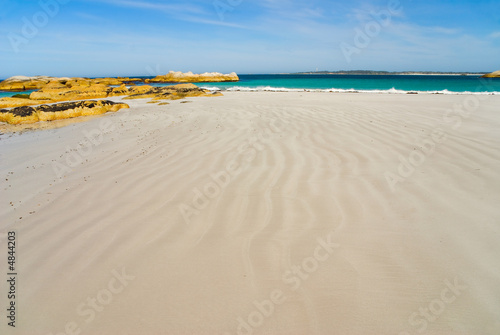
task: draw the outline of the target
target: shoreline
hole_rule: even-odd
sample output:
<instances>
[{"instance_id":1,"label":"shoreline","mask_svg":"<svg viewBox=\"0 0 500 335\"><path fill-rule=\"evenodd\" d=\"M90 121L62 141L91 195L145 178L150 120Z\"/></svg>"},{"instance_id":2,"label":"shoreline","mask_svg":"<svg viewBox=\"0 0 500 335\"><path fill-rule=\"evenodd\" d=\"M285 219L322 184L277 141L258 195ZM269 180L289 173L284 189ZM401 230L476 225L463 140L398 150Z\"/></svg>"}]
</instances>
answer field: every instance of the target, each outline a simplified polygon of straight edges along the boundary
<instances>
[{"instance_id":1,"label":"shoreline","mask_svg":"<svg viewBox=\"0 0 500 335\"><path fill-rule=\"evenodd\" d=\"M287 90L281 91L273 91L269 90L261 91L240 91L236 90L232 91L221 91L224 96L214 97L208 99L220 99L226 96L244 95L248 94L251 96L275 96L278 102L287 94L291 97L295 98L302 97L304 93L308 96L318 95L322 97L327 96L351 97L356 100L362 101L370 97L382 96L403 98L404 97L419 97L434 97L446 99L446 97L461 97L463 103L465 101L470 104L468 97L472 98L472 102L490 98L497 98L500 94L492 94L491 92L480 94L469 93L455 94L436 94L430 93L422 94L378 92L332 92L321 90L317 91L313 90L298 90L291 91ZM56 129L83 122L111 114L127 113L129 109L92 116L81 116L72 118L48 121L41 121L36 123L16 124L9 124L4 122L0 122L0 139L6 136L8 137L14 134L19 134L28 133L34 131ZM162 101L151 103L151 98L133 100L123 99L127 96L113 96L105 99L117 103L126 103L132 106L156 106ZM196 103L199 97L191 97L185 99L183 103ZM96 100L89 97L89 99L82 99L76 101ZM57 104L57 102L52 103L48 103L45 105ZM165 106L167 112L170 106Z\"/></svg>"},{"instance_id":2,"label":"shoreline","mask_svg":"<svg viewBox=\"0 0 500 335\"><path fill-rule=\"evenodd\" d=\"M427 94L436 95L500 95L500 91L460 91L438 90L427 91L411 90L401 90L393 88L384 90L378 89L369 90L357 89L341 89L331 88L327 89L295 88L273 87L268 86L260 87L241 87L237 86L228 88L221 88L215 87L216 83L207 82L205 83L195 83L198 87L212 91L229 92L274 92L278 93L285 92L299 92L322 93L326 93L349 94L353 93L374 94L418 94L429 95ZM25 94L22 92L18 92L0 91L0 95L2 93L9 94L1 97L10 97L14 95ZM153 87L165 87L158 85L153 85ZM164 86L171 86L176 84L166 85ZM148 86L146 85L135 85L138 86ZM135 86L126 86L130 88Z\"/></svg>"},{"instance_id":3,"label":"shoreline","mask_svg":"<svg viewBox=\"0 0 500 335\"><path fill-rule=\"evenodd\" d=\"M372 90L344 89L318 89L296 88L265 87L260 88L244 87L233 87L235 88L220 89L218 88L214 91L229 92L274 92L278 93L283 92L300 92L323 93L336 93L340 94L349 93L380 94L420 94L427 95L425 94L438 95L500 95L500 91L481 91L477 92L467 91L452 91L446 90L434 91L402 90L394 89L380 90L376 89ZM215 87L199 85L202 88L213 90Z\"/></svg>"},{"instance_id":4,"label":"shoreline","mask_svg":"<svg viewBox=\"0 0 500 335\"><path fill-rule=\"evenodd\" d=\"M500 123L499 96L407 95L230 92L220 97L197 97L173 101L167 107L147 103L148 99L129 100L130 108L59 128L1 137L0 185L5 200L0 205L0 237L15 229L19 244L18 322L18 332L41 335L71 329L86 333L117 334L126 329L130 334L186 333L329 334L333 328L340 334L383 334L418 333L424 326L430 334L443 334L458 328L465 334L483 333L486 325L495 333L500 301L490 297L498 292L499 216Z\"/></svg>"}]
</instances>

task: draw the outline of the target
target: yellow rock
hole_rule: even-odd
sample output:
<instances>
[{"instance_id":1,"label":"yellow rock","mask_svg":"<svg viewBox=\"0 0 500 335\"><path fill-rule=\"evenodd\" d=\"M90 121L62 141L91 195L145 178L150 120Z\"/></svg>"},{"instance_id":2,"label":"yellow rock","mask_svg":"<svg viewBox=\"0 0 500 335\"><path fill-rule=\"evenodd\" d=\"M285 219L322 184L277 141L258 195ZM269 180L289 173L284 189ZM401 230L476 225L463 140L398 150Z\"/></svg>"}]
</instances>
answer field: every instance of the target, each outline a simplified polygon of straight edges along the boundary
<instances>
[{"instance_id":1,"label":"yellow rock","mask_svg":"<svg viewBox=\"0 0 500 335\"><path fill-rule=\"evenodd\" d=\"M98 115L108 112L115 112L123 108L130 108L127 104L103 100L97 101L88 100L86 101L70 102L48 105L42 105L34 107L27 106L14 108L9 110L3 109L0 110L0 122L6 122L10 124L20 124L33 123L41 121L48 121L72 118L81 116Z\"/></svg>"},{"instance_id":2,"label":"yellow rock","mask_svg":"<svg viewBox=\"0 0 500 335\"><path fill-rule=\"evenodd\" d=\"M167 74L158 76L152 79L146 79L145 82L148 83L163 83L186 82L232 82L239 81L239 78L236 73L224 74L219 73L215 72L212 73L194 74L191 72L184 73L180 72L171 71Z\"/></svg>"},{"instance_id":3,"label":"yellow rock","mask_svg":"<svg viewBox=\"0 0 500 335\"><path fill-rule=\"evenodd\" d=\"M206 90L202 89L197 86L193 84L179 84L175 85L162 87L140 86L135 87L130 89L131 95L123 99L136 99L153 98L153 101L162 100L176 100L188 97L207 96L219 96L223 94L213 94Z\"/></svg>"},{"instance_id":4,"label":"yellow rock","mask_svg":"<svg viewBox=\"0 0 500 335\"><path fill-rule=\"evenodd\" d=\"M91 82L86 80L81 80L73 81L71 80L66 82L56 81L50 81L41 89L30 94L29 98L4 98L0 99L0 108L5 108L38 105L44 103L51 103L56 102L103 98L114 96L128 96L124 99L133 99L150 98L155 101L160 100L176 100L188 97L206 96L207 97L222 96L220 92L214 93L200 88L193 84L182 84L160 87L153 87L148 85L138 86L134 86L129 89L123 84L118 87L110 87L104 84L91 84Z\"/></svg>"},{"instance_id":5,"label":"yellow rock","mask_svg":"<svg viewBox=\"0 0 500 335\"><path fill-rule=\"evenodd\" d=\"M24 106L28 106L35 105L43 103L49 103L53 101L49 100L36 100L17 98L13 98L7 97L5 98L1 98L0 101L0 108L20 107Z\"/></svg>"},{"instance_id":6,"label":"yellow rock","mask_svg":"<svg viewBox=\"0 0 500 335\"><path fill-rule=\"evenodd\" d=\"M198 82L213 82L240 81L236 73L224 74L213 72L214 73L193 74L191 71L186 73L170 71L168 74L151 79L145 80L138 78L119 77L117 78L93 78L95 79L76 77L71 78L65 77L59 77L39 76L33 77L21 76L17 76L9 78L0 83L0 90L7 91L18 91L42 89L49 85L54 86L56 82L69 88L85 86L89 87L98 84L110 86L118 86L126 83L132 85L136 83L148 82L155 83Z\"/></svg>"},{"instance_id":7,"label":"yellow rock","mask_svg":"<svg viewBox=\"0 0 500 335\"><path fill-rule=\"evenodd\" d=\"M128 88L123 84L121 86L113 88L109 96L118 96L127 95L130 93Z\"/></svg>"},{"instance_id":8,"label":"yellow rock","mask_svg":"<svg viewBox=\"0 0 500 335\"><path fill-rule=\"evenodd\" d=\"M16 91L22 91L26 90L25 85L25 83L21 82L10 82L12 83L4 84L0 87L1 90Z\"/></svg>"},{"instance_id":9,"label":"yellow rock","mask_svg":"<svg viewBox=\"0 0 500 335\"><path fill-rule=\"evenodd\" d=\"M9 91L22 91L27 90L38 89L44 86L48 83L53 80L59 79L54 77L40 76L32 77L20 76L16 76L7 79L0 83L0 90Z\"/></svg>"},{"instance_id":10,"label":"yellow rock","mask_svg":"<svg viewBox=\"0 0 500 335\"><path fill-rule=\"evenodd\" d=\"M32 92L30 95L30 99L35 100L70 101L75 100L87 99L100 98L105 98L110 93L114 90L107 85L101 84L95 84L88 86L73 86L70 88L64 86L60 88L52 88L47 85L47 86L38 91Z\"/></svg>"},{"instance_id":11,"label":"yellow rock","mask_svg":"<svg viewBox=\"0 0 500 335\"><path fill-rule=\"evenodd\" d=\"M198 89L199 87L191 83L187 84L179 84L170 86L166 86L167 89L180 90L185 90Z\"/></svg>"},{"instance_id":12,"label":"yellow rock","mask_svg":"<svg viewBox=\"0 0 500 335\"><path fill-rule=\"evenodd\" d=\"M38 89L44 88L48 84L57 82L68 87L81 86L90 86L95 84L112 85L121 85L124 83L139 82L143 82L143 80L138 78L97 78L93 79L76 77L74 78L60 77L62 78L43 76L32 77L20 76L16 76L7 79L0 83L0 90L9 91L20 91Z\"/></svg>"},{"instance_id":13,"label":"yellow rock","mask_svg":"<svg viewBox=\"0 0 500 335\"><path fill-rule=\"evenodd\" d=\"M68 88L84 86L88 86L87 87L91 85L91 82L88 80L72 80L65 83Z\"/></svg>"},{"instance_id":14,"label":"yellow rock","mask_svg":"<svg viewBox=\"0 0 500 335\"><path fill-rule=\"evenodd\" d=\"M148 85L145 85L141 86L135 86L133 87L129 90L131 94L143 94L152 90L153 88L153 87Z\"/></svg>"},{"instance_id":15,"label":"yellow rock","mask_svg":"<svg viewBox=\"0 0 500 335\"><path fill-rule=\"evenodd\" d=\"M46 89L67 89L67 86L58 81L50 81L50 82L46 84L43 88Z\"/></svg>"},{"instance_id":16,"label":"yellow rock","mask_svg":"<svg viewBox=\"0 0 500 335\"><path fill-rule=\"evenodd\" d=\"M496 71L491 73L481 76L484 78L500 78L500 71Z\"/></svg>"}]
</instances>

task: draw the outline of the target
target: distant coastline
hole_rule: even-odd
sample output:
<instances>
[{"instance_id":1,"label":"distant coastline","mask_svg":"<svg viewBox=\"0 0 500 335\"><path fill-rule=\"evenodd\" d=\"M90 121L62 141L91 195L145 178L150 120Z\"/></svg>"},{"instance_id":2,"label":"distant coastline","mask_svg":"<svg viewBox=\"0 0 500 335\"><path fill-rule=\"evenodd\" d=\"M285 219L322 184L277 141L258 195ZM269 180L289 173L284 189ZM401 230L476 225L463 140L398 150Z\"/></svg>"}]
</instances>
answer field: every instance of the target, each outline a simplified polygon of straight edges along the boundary
<instances>
[{"instance_id":1,"label":"distant coastline","mask_svg":"<svg viewBox=\"0 0 500 335\"><path fill-rule=\"evenodd\" d=\"M296 74L312 75L316 74L333 75L447 75L470 76L481 76L486 74L489 72L446 72L424 71L411 71L397 72L383 71L361 70L353 70L345 71L312 71L308 72L286 73L283 74Z\"/></svg>"}]
</instances>

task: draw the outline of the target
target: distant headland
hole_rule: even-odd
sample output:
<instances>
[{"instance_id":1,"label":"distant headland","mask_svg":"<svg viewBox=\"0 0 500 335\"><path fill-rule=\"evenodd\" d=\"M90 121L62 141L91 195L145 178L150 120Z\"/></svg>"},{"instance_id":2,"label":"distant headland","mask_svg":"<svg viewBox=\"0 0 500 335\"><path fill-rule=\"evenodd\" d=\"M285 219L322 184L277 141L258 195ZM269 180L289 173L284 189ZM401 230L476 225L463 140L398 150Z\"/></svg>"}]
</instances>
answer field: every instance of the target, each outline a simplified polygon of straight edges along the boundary
<instances>
[{"instance_id":1,"label":"distant headland","mask_svg":"<svg viewBox=\"0 0 500 335\"><path fill-rule=\"evenodd\" d=\"M362 70L341 70L339 71L316 71L304 72L290 73L293 74L317 74L340 75L457 75L468 76L466 75L475 76L483 76L489 72L446 72L424 71L408 71L398 72L384 71Z\"/></svg>"}]
</instances>

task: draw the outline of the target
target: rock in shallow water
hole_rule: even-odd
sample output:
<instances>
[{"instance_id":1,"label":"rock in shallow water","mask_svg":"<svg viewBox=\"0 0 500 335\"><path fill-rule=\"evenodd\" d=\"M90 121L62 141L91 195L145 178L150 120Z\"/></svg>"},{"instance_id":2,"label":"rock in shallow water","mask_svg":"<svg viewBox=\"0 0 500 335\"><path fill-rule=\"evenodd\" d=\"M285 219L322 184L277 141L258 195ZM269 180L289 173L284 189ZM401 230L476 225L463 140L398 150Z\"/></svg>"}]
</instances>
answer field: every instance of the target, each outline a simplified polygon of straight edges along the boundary
<instances>
[{"instance_id":1,"label":"rock in shallow water","mask_svg":"<svg viewBox=\"0 0 500 335\"><path fill-rule=\"evenodd\" d=\"M496 71L491 73L481 76L484 78L500 78L500 71Z\"/></svg>"}]
</instances>

